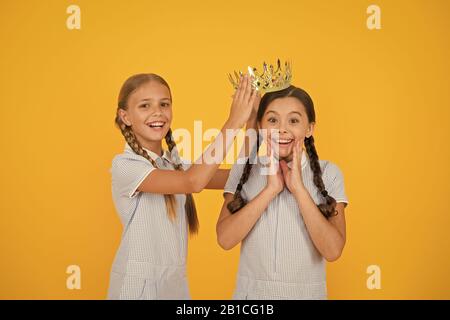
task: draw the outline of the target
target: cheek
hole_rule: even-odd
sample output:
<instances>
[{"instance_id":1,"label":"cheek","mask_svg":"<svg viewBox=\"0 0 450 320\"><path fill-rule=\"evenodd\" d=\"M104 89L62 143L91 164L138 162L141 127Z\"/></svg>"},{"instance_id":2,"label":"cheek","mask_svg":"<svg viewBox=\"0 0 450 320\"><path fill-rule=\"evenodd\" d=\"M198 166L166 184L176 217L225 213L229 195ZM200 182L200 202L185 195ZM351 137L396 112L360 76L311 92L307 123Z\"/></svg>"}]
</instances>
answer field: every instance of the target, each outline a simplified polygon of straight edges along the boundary
<instances>
[{"instance_id":1,"label":"cheek","mask_svg":"<svg viewBox=\"0 0 450 320\"><path fill-rule=\"evenodd\" d=\"M297 124L296 126L292 128L292 132L296 139L302 139L306 137L307 131L307 127L302 124Z\"/></svg>"},{"instance_id":2,"label":"cheek","mask_svg":"<svg viewBox=\"0 0 450 320\"><path fill-rule=\"evenodd\" d=\"M172 109L170 108L168 108L164 110L164 116L168 119L169 123L171 122L172 118Z\"/></svg>"},{"instance_id":3,"label":"cheek","mask_svg":"<svg viewBox=\"0 0 450 320\"><path fill-rule=\"evenodd\" d=\"M267 123L258 123L257 129L259 133L260 134L262 135L262 139L265 141L267 139L267 135L270 131L271 127L267 126Z\"/></svg>"},{"instance_id":4,"label":"cheek","mask_svg":"<svg viewBox=\"0 0 450 320\"><path fill-rule=\"evenodd\" d=\"M128 112L128 119L131 123L136 125L138 123L142 122L143 118L144 118L143 114L140 110L136 109L132 110L133 111Z\"/></svg>"}]
</instances>

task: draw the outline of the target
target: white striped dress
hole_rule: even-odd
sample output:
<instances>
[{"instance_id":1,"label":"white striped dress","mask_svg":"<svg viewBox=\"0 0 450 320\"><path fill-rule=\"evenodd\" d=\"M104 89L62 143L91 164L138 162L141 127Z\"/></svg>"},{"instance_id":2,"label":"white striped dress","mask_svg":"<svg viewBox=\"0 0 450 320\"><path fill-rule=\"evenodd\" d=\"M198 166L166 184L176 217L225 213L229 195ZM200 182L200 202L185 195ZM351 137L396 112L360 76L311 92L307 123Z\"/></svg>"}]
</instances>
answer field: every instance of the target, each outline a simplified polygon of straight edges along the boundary
<instances>
[{"instance_id":1,"label":"white striped dress","mask_svg":"<svg viewBox=\"0 0 450 320\"><path fill-rule=\"evenodd\" d=\"M239 267L236 286L233 298L238 299L326 299L327 295L325 261L313 244L305 225L297 203L293 195L286 188L274 198L241 244ZM323 172L322 176L327 192L339 202L348 203L344 188L343 176L338 167L329 161L319 160ZM262 167L259 160L253 167L248 180L243 186L241 194L245 200L250 201L258 195L267 184L267 175L261 174ZM316 204L324 202L313 182L313 173L310 167L308 158L303 151L302 164L302 175L304 184ZM233 166L223 192L234 193L241 177L245 165L242 160ZM266 156L262 161L268 162Z\"/></svg>"},{"instance_id":2,"label":"white striped dress","mask_svg":"<svg viewBox=\"0 0 450 320\"><path fill-rule=\"evenodd\" d=\"M111 171L112 177L112 196L117 211L123 225L123 232L121 242L111 269L108 299L190 299L190 295L186 275L187 239L187 224L184 206L186 198L184 194L176 195L177 205L177 213L175 222L170 220L167 213L164 196L160 194L145 193L135 190L154 168L149 161L143 157L134 153L127 143L124 152L113 159ZM169 151L165 151L161 157L150 150L146 150L151 158L155 160L160 169L174 170ZM189 163L183 162L184 170L189 167Z\"/></svg>"}]
</instances>

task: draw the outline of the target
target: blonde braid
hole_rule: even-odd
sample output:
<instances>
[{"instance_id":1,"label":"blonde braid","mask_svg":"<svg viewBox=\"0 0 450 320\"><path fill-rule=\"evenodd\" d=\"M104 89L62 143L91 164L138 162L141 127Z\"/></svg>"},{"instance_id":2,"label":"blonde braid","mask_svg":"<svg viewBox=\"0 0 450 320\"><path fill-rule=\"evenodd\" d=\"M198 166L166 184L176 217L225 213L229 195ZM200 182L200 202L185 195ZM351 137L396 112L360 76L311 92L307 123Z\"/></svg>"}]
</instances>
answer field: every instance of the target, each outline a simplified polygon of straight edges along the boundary
<instances>
[{"instance_id":1,"label":"blonde braid","mask_svg":"<svg viewBox=\"0 0 450 320\"><path fill-rule=\"evenodd\" d=\"M185 210L188 222L189 228L190 233L193 234L198 233L199 223L195 203L192 194L186 194ZM169 127L169 130L165 137L166 142L170 152L173 163L175 169L179 171L184 171L175 142L173 138L171 129Z\"/></svg>"}]
</instances>

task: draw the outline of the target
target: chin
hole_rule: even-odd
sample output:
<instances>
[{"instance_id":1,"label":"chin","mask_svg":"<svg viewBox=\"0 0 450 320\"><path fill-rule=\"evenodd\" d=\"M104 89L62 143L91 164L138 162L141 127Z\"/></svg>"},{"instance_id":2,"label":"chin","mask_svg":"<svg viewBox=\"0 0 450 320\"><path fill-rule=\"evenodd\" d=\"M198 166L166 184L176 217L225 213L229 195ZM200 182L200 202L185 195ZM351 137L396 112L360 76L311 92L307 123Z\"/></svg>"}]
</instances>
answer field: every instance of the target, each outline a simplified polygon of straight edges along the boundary
<instances>
[{"instance_id":1,"label":"chin","mask_svg":"<svg viewBox=\"0 0 450 320\"><path fill-rule=\"evenodd\" d=\"M163 133L152 135L149 140L156 141L164 140L167 133L168 132L164 133Z\"/></svg>"},{"instance_id":2,"label":"chin","mask_svg":"<svg viewBox=\"0 0 450 320\"><path fill-rule=\"evenodd\" d=\"M144 135L140 135L140 139L141 139L147 143L153 143L158 142L158 143L165 139L165 134L148 134Z\"/></svg>"},{"instance_id":3,"label":"chin","mask_svg":"<svg viewBox=\"0 0 450 320\"><path fill-rule=\"evenodd\" d=\"M292 158L292 152L291 152L288 150L279 150L279 151L278 155L279 159L284 160L288 158Z\"/></svg>"},{"instance_id":4,"label":"chin","mask_svg":"<svg viewBox=\"0 0 450 320\"><path fill-rule=\"evenodd\" d=\"M282 153L276 154L278 153L274 153L274 157L279 161L284 160L288 162L287 160L290 158L292 158L292 156L287 155L289 154Z\"/></svg>"},{"instance_id":5,"label":"chin","mask_svg":"<svg viewBox=\"0 0 450 320\"><path fill-rule=\"evenodd\" d=\"M167 135L168 129L164 130L162 130L158 132L155 130L150 130L154 132L147 132L147 130L143 136L147 141L152 141L152 142L164 140L166 135Z\"/></svg>"},{"instance_id":6,"label":"chin","mask_svg":"<svg viewBox=\"0 0 450 320\"><path fill-rule=\"evenodd\" d=\"M289 162L293 159L293 155L291 154L287 154L289 155L281 156L280 155L280 160L285 160L283 161Z\"/></svg>"}]
</instances>

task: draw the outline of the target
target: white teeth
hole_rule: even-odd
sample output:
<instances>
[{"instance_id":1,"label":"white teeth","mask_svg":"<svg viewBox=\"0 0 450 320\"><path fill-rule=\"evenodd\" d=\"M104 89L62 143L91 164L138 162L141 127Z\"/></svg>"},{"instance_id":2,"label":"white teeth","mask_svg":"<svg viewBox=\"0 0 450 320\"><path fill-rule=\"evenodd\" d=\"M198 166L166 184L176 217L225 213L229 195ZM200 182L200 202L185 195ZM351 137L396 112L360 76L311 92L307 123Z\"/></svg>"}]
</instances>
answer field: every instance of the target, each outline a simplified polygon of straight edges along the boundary
<instances>
[{"instance_id":1,"label":"white teeth","mask_svg":"<svg viewBox=\"0 0 450 320\"><path fill-rule=\"evenodd\" d=\"M291 142L293 140L291 139L286 140L284 139L280 139L276 142L283 144L287 144Z\"/></svg>"},{"instance_id":2,"label":"white teeth","mask_svg":"<svg viewBox=\"0 0 450 320\"><path fill-rule=\"evenodd\" d=\"M149 123L148 126L153 127L161 127L166 123L162 122L152 122L154 123Z\"/></svg>"}]
</instances>

